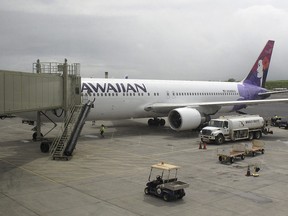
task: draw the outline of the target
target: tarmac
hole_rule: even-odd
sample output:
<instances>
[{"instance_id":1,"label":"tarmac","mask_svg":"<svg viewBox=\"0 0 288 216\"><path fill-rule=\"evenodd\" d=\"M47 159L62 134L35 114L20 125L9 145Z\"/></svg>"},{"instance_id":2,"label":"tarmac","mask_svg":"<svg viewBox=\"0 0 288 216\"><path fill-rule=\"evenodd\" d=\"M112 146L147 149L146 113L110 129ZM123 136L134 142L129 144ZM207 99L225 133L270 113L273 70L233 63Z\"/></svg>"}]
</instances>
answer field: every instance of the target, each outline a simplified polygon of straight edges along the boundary
<instances>
[{"instance_id":1,"label":"tarmac","mask_svg":"<svg viewBox=\"0 0 288 216\"><path fill-rule=\"evenodd\" d=\"M222 145L208 144L206 149L199 149L199 141L198 132L187 131L183 132L172 131L169 126L152 128L147 126L147 119L98 122L94 125L90 122L86 122L71 160L67 161L52 160L49 155L40 152L40 142L32 141L32 126L22 124L20 118L0 120L0 215L10 216L27 215L60 216L113 215L117 216L182 215L210 215L217 216L246 215L276 216L287 215L288 209L288 135L287 130L273 127L273 135L265 135L261 138L265 143L265 154L258 154L254 157L248 156L243 160L239 159L232 164L220 163L217 156L217 148L230 148L233 144L242 142L227 142ZM178 175L178 179L190 184L189 188L185 189L186 195L180 200L166 202L162 199L144 194L144 189L148 179L151 164L165 162L181 166ZM284 115L287 109L285 105L278 106L272 105L250 109L251 112L265 112L267 118L275 114ZM246 176L248 165L260 167L259 177ZM100 138L99 127L103 122L106 127L105 138ZM45 123L42 128L43 132L47 131L53 126ZM52 137L58 133L56 129L47 136Z\"/></svg>"}]
</instances>

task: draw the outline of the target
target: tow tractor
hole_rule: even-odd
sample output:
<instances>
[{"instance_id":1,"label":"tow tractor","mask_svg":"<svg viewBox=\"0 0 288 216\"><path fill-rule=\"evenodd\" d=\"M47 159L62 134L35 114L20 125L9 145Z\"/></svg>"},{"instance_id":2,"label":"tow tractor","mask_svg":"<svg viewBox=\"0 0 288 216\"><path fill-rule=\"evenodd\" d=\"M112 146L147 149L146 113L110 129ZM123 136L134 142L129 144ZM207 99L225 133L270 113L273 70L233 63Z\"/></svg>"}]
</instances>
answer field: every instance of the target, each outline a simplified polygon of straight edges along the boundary
<instances>
[{"instance_id":1,"label":"tow tractor","mask_svg":"<svg viewBox=\"0 0 288 216\"><path fill-rule=\"evenodd\" d=\"M185 193L184 188L190 187L189 186L189 184L184 182L180 181L177 180L177 175L178 169L181 167L173 165L161 162L161 163L156 164L151 166L150 174L149 175L148 182L144 191L146 195L154 195L158 197L162 198L166 201L181 199L185 196ZM157 172L156 176L155 172ZM156 171L153 170L158 170Z\"/></svg>"}]
</instances>

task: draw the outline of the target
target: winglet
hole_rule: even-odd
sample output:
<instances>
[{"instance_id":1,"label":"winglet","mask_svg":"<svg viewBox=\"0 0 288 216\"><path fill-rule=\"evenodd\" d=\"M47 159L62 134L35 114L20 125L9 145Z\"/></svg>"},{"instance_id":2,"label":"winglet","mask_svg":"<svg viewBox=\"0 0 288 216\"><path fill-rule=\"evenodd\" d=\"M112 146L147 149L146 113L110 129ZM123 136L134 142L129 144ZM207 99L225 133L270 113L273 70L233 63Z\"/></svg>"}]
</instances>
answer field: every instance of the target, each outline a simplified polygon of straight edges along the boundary
<instances>
[{"instance_id":1,"label":"winglet","mask_svg":"<svg viewBox=\"0 0 288 216\"><path fill-rule=\"evenodd\" d=\"M267 76L270 63L273 49L274 45L274 41L270 40L269 40L262 51L249 73L247 77L243 80L243 83L251 84L256 86L263 87L264 89Z\"/></svg>"}]
</instances>

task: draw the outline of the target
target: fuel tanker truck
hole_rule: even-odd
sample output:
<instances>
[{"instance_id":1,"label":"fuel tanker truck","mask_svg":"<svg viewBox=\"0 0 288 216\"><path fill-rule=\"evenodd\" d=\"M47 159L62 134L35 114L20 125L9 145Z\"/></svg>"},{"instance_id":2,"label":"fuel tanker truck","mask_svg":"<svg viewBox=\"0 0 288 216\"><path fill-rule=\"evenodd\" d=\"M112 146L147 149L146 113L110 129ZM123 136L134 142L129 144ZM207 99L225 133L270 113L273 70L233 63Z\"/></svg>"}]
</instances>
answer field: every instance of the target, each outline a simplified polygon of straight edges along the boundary
<instances>
[{"instance_id":1,"label":"fuel tanker truck","mask_svg":"<svg viewBox=\"0 0 288 216\"><path fill-rule=\"evenodd\" d=\"M203 128L200 132L200 137L202 142L215 142L220 145L226 141L233 141L245 139L250 139L248 140L256 139L260 139L262 136L262 132L263 134L274 133L265 127L265 120L258 115L234 115L232 116L220 116L219 118L210 120L209 125Z\"/></svg>"}]
</instances>

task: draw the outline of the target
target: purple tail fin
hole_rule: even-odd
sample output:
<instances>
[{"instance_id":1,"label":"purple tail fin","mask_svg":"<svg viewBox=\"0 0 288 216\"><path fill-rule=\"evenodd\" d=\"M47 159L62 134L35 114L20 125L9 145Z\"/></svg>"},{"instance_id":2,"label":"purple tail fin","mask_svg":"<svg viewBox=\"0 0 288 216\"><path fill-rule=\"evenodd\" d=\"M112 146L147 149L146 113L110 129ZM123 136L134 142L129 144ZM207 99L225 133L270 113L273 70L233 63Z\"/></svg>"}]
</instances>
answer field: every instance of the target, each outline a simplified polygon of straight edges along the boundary
<instances>
[{"instance_id":1,"label":"purple tail fin","mask_svg":"<svg viewBox=\"0 0 288 216\"><path fill-rule=\"evenodd\" d=\"M271 58L274 44L274 41L270 40L269 40L265 46L263 50L256 61L250 72L247 77L243 80L243 83L251 84L256 86L263 87L264 89L267 76Z\"/></svg>"}]
</instances>

